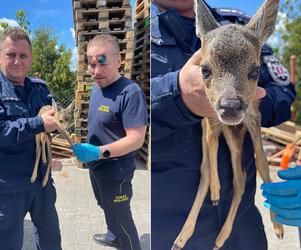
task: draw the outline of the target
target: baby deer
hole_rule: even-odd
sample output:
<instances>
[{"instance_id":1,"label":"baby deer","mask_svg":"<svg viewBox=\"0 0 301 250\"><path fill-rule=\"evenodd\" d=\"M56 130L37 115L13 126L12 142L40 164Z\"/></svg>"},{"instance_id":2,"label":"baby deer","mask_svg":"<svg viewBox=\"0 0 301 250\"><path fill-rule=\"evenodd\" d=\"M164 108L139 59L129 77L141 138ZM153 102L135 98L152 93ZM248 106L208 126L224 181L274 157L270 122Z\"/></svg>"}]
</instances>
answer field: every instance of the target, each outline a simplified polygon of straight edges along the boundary
<instances>
[{"instance_id":1,"label":"baby deer","mask_svg":"<svg viewBox=\"0 0 301 250\"><path fill-rule=\"evenodd\" d=\"M254 97L259 76L261 46L274 31L278 10L279 0L267 0L261 7L246 26L231 24L221 27L216 21L202 0L195 0L196 24L196 34L201 39L202 45L200 51L202 57L200 65L206 93L213 108L216 112L218 118L203 118L202 123L203 136L202 140L203 148L203 157L201 165L201 178L196 197L191 210L181 231L174 243L172 250L183 248L193 233L198 215L210 186L210 195L213 205L217 205L220 197L220 185L217 164L218 141L219 135L223 134L230 149L233 174L233 185L234 193L229 213L223 226L215 242L214 250L220 249L231 234L234 220L245 188L246 174L242 164L242 151L245 133L249 132L253 143L256 156L256 167L264 182L270 182L269 171L269 165L264 152L261 139L261 117L258 100ZM275 231L278 238L283 238L283 226L273 221ZM270 213L272 219L274 214Z\"/></svg>"},{"instance_id":2,"label":"baby deer","mask_svg":"<svg viewBox=\"0 0 301 250\"><path fill-rule=\"evenodd\" d=\"M47 171L42 183L43 187L46 185L48 180L51 166L52 159L51 144L51 137L49 133L43 132L41 133L40 133L35 136L36 144L36 157L34 169L32 174L31 181L33 183L37 177L38 167L40 163L41 153L42 155L42 162L47 165ZM57 124L59 124L58 117L58 111L56 103L53 100L52 105L52 106L48 105L41 108L38 114L40 116L52 109L55 111L55 117L57 121ZM57 130L61 135L64 139L65 138L72 147L73 143L68 133L66 132L59 126Z\"/></svg>"}]
</instances>

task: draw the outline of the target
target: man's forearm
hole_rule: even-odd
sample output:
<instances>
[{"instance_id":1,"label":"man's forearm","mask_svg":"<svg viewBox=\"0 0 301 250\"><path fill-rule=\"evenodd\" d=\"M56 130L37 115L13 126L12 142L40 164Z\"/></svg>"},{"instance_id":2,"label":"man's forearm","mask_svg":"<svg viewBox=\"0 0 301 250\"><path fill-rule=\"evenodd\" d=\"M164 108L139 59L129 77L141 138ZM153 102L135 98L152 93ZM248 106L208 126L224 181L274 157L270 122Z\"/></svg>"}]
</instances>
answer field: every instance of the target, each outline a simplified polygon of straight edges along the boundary
<instances>
[{"instance_id":1,"label":"man's forearm","mask_svg":"<svg viewBox=\"0 0 301 250\"><path fill-rule=\"evenodd\" d=\"M110 157L119 157L130 153L142 147L144 141L146 128L147 127L143 128L144 132L145 133L133 133L122 138L112 143L106 145L100 146L101 154L99 155L102 155L102 150L107 149L110 151Z\"/></svg>"}]
</instances>

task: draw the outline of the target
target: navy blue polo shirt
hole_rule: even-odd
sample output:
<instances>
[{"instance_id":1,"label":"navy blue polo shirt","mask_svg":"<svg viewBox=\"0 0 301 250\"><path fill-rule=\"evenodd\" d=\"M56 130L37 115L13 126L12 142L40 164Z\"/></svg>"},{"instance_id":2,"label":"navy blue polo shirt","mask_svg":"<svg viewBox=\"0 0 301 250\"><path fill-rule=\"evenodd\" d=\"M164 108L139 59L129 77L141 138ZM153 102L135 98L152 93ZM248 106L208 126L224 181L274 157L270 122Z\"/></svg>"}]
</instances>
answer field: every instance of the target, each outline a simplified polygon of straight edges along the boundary
<instances>
[{"instance_id":1,"label":"navy blue polo shirt","mask_svg":"<svg viewBox=\"0 0 301 250\"><path fill-rule=\"evenodd\" d=\"M88 117L88 143L98 146L105 145L116 141L126 136L125 129L139 127L147 125L147 108L144 94L140 87L134 82L122 76L120 78L108 86L104 88L98 86L94 86L91 93Z\"/></svg>"}]
</instances>

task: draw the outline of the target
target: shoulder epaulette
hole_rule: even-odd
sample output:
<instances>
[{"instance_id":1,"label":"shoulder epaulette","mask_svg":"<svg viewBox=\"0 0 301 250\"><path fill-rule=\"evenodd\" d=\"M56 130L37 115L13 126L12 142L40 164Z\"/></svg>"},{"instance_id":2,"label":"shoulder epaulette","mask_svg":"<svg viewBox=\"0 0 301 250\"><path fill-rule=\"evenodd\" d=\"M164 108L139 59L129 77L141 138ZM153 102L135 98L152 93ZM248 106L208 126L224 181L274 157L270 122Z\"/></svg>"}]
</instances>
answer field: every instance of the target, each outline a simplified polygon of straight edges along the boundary
<instances>
[{"instance_id":1,"label":"shoulder epaulette","mask_svg":"<svg viewBox=\"0 0 301 250\"><path fill-rule=\"evenodd\" d=\"M46 85L46 82L43 80L39 78L33 77L29 77L29 78L32 82Z\"/></svg>"},{"instance_id":2,"label":"shoulder epaulette","mask_svg":"<svg viewBox=\"0 0 301 250\"><path fill-rule=\"evenodd\" d=\"M238 9L232 8L216 8L215 11L219 14L223 16L236 16L244 18L249 20L250 19L252 18L244 12Z\"/></svg>"}]
</instances>

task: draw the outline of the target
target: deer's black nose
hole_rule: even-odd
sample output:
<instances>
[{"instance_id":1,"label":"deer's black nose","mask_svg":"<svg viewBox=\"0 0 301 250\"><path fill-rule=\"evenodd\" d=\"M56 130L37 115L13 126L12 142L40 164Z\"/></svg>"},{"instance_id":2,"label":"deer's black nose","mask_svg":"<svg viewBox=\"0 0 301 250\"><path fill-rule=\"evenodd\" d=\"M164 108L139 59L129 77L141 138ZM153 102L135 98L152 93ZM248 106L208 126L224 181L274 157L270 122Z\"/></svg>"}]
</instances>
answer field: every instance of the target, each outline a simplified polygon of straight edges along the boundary
<instances>
[{"instance_id":1,"label":"deer's black nose","mask_svg":"<svg viewBox=\"0 0 301 250\"><path fill-rule=\"evenodd\" d=\"M243 108L242 101L236 98L224 98L220 100L219 104L219 108L223 110L223 116L228 117L233 117L237 115L239 111L241 111Z\"/></svg>"}]
</instances>

